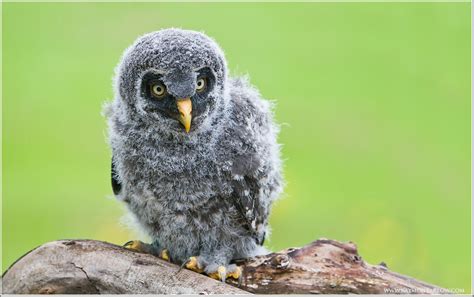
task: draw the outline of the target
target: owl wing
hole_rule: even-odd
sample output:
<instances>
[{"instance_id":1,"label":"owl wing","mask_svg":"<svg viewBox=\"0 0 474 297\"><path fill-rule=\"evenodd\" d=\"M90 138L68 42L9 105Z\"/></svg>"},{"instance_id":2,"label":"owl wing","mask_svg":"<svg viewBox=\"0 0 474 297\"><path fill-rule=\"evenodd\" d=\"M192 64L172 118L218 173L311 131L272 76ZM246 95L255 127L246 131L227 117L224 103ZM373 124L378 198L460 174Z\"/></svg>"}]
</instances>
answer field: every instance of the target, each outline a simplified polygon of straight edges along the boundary
<instances>
[{"instance_id":1,"label":"owl wing","mask_svg":"<svg viewBox=\"0 0 474 297\"><path fill-rule=\"evenodd\" d=\"M278 129L273 123L270 103L262 99L258 91L251 86L246 78L232 78L230 92L232 108L232 113L229 130L226 134L225 142L227 142L226 147L232 157L232 164L230 169L233 186L233 204L238 211L242 221L242 225L252 234L258 244L263 245L271 204L281 191L281 182L278 145L276 141Z\"/></svg>"},{"instance_id":2,"label":"owl wing","mask_svg":"<svg viewBox=\"0 0 474 297\"><path fill-rule=\"evenodd\" d=\"M112 156L111 169L111 182L113 191L116 196L120 194L122 188L122 184L121 183L118 179L117 171L116 170L113 157Z\"/></svg>"},{"instance_id":3,"label":"owl wing","mask_svg":"<svg viewBox=\"0 0 474 297\"><path fill-rule=\"evenodd\" d=\"M265 203L264 198L260 196L261 194L261 189L265 186L260 184L261 177L257 176L257 171L254 170L255 162L252 162L252 158L239 158L236 164L235 162L234 169L238 166L238 170L247 169L247 174L241 175L235 175L239 177L233 181L233 203L240 216L240 223L255 239L258 245L263 245L265 238L265 233L269 209Z\"/></svg>"},{"instance_id":4,"label":"owl wing","mask_svg":"<svg viewBox=\"0 0 474 297\"><path fill-rule=\"evenodd\" d=\"M252 236L259 245L263 245L265 238L265 230L259 230L258 227L266 224L266 218L268 215L260 205L257 197L253 197L249 195L245 196L236 194L238 195L234 195L234 205L240 214L241 222L245 229L249 231ZM245 187L254 187L256 182L251 178L245 177L243 183Z\"/></svg>"}]
</instances>

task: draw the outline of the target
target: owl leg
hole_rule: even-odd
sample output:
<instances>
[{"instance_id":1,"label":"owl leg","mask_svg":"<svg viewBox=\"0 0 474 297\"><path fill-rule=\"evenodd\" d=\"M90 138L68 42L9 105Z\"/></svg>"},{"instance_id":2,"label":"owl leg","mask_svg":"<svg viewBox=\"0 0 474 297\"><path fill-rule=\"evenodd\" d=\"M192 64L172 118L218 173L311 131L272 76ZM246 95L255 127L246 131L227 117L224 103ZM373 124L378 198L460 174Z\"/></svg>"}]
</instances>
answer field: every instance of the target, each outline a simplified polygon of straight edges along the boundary
<instances>
[{"instance_id":1,"label":"owl leg","mask_svg":"<svg viewBox=\"0 0 474 297\"><path fill-rule=\"evenodd\" d=\"M228 277L240 280L242 273L241 268L234 264L221 265L216 262L206 260L206 257L198 256L200 257L190 257L187 261L183 263L183 266L190 270L194 271L198 273L205 273L210 277L217 280L221 280L223 283Z\"/></svg>"},{"instance_id":2,"label":"owl leg","mask_svg":"<svg viewBox=\"0 0 474 297\"><path fill-rule=\"evenodd\" d=\"M164 260L169 261L170 261L170 258L169 253L167 249L161 248L157 241L155 241L151 244L148 244L138 240L127 241L123 246L128 249L136 252L152 254L159 257Z\"/></svg>"}]
</instances>

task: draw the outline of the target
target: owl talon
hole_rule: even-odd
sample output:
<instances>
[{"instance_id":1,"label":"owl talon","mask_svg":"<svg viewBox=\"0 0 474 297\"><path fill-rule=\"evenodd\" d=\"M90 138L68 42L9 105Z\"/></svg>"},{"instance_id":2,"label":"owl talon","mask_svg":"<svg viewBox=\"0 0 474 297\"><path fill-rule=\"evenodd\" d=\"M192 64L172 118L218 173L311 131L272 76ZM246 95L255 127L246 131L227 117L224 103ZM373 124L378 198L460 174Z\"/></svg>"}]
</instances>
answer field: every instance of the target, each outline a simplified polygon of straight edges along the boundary
<instances>
[{"instance_id":1,"label":"owl talon","mask_svg":"<svg viewBox=\"0 0 474 297\"><path fill-rule=\"evenodd\" d=\"M204 271L202 267L201 268L198 262L198 258L196 257L190 257L184 264L183 262L184 267L185 267L190 270L194 271L198 273L202 273Z\"/></svg>"},{"instance_id":2,"label":"owl talon","mask_svg":"<svg viewBox=\"0 0 474 297\"><path fill-rule=\"evenodd\" d=\"M217 280L222 280L220 281L225 282L227 274L227 270L225 266L219 266L216 272L210 273L207 275L210 277Z\"/></svg>"},{"instance_id":3,"label":"owl talon","mask_svg":"<svg viewBox=\"0 0 474 297\"><path fill-rule=\"evenodd\" d=\"M210 277L214 279L219 280L225 282L227 278L232 278L238 280L240 284L242 273L242 269L234 264L226 266L222 266L213 265L209 266L202 263L202 259L200 257L192 256L182 264L178 272L184 267L195 272L200 273L204 273Z\"/></svg>"},{"instance_id":4,"label":"owl talon","mask_svg":"<svg viewBox=\"0 0 474 297\"><path fill-rule=\"evenodd\" d=\"M162 259L169 262L170 261L170 257L169 252L167 249L161 249L160 251L159 247L154 244L148 244L138 240L132 240L127 242L122 246L125 247L125 248L135 252L151 254L157 256Z\"/></svg>"},{"instance_id":5,"label":"owl talon","mask_svg":"<svg viewBox=\"0 0 474 297\"><path fill-rule=\"evenodd\" d=\"M169 253L167 249L163 249L159 254L159 257L164 260L170 262L170 258Z\"/></svg>"},{"instance_id":6,"label":"owl talon","mask_svg":"<svg viewBox=\"0 0 474 297\"><path fill-rule=\"evenodd\" d=\"M236 267L234 271L230 272L227 274L227 278L231 277L232 278L233 278L239 281L239 285L240 284L242 277L242 269L240 267Z\"/></svg>"},{"instance_id":7,"label":"owl talon","mask_svg":"<svg viewBox=\"0 0 474 297\"><path fill-rule=\"evenodd\" d=\"M147 252L147 245L144 243L138 240L133 240L126 242L123 246L124 248L137 252L143 252L141 253Z\"/></svg>"},{"instance_id":8,"label":"owl talon","mask_svg":"<svg viewBox=\"0 0 474 297\"><path fill-rule=\"evenodd\" d=\"M232 278L240 281L242 276L242 271L240 267L234 267L236 268L231 270L223 266L219 266L216 271L208 274L208 276L214 279L219 280L223 282L225 282L227 278Z\"/></svg>"}]
</instances>

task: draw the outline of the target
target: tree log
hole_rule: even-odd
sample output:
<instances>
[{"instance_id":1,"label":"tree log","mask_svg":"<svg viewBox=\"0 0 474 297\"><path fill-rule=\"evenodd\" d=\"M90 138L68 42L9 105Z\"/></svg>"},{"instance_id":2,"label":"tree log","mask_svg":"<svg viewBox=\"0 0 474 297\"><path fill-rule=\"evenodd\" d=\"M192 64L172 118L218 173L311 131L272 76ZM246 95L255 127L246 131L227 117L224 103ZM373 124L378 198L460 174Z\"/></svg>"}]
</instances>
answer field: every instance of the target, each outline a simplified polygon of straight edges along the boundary
<instances>
[{"instance_id":1,"label":"tree log","mask_svg":"<svg viewBox=\"0 0 474 297\"><path fill-rule=\"evenodd\" d=\"M179 266L162 260L152 255L134 252L119 246L104 242L89 240L64 240L47 243L31 251L15 262L3 275L3 292L9 294L66 293L123 294L248 294L248 292L264 294L353 293L369 294L376 293L415 293L432 294L449 293L447 290L389 271L385 265L370 265L363 261L353 243L343 243L331 240L321 239L301 248L291 248L275 253L235 262L243 269L243 276L240 282L228 279L226 284L197 273L185 269L179 270Z\"/></svg>"}]
</instances>

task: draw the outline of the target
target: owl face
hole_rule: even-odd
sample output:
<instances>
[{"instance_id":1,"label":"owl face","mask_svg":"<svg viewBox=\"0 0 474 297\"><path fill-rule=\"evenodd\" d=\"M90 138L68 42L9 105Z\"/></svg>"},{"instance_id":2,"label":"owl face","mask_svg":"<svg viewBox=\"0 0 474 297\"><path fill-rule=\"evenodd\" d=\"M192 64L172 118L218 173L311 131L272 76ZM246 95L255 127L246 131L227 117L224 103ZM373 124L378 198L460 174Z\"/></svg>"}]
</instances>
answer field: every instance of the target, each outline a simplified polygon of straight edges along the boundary
<instances>
[{"instance_id":1,"label":"owl face","mask_svg":"<svg viewBox=\"0 0 474 297\"><path fill-rule=\"evenodd\" d=\"M222 52L215 42L204 34L192 31L173 29L168 29L145 35L137 40L125 53L117 74L117 85L120 96L131 108L160 128L179 133L191 133L200 129L209 121L218 116L219 107L225 104L226 63Z\"/></svg>"},{"instance_id":2,"label":"owl face","mask_svg":"<svg viewBox=\"0 0 474 297\"><path fill-rule=\"evenodd\" d=\"M169 73L163 73L153 70L145 73L141 80L140 93L141 107L148 115L162 117L179 122L183 127L186 133L190 131L192 122L196 126L209 111L213 110L218 98L213 92L216 82L216 78L212 70L208 67L204 67L196 70L189 70L185 72L179 71L173 71Z\"/></svg>"}]
</instances>

